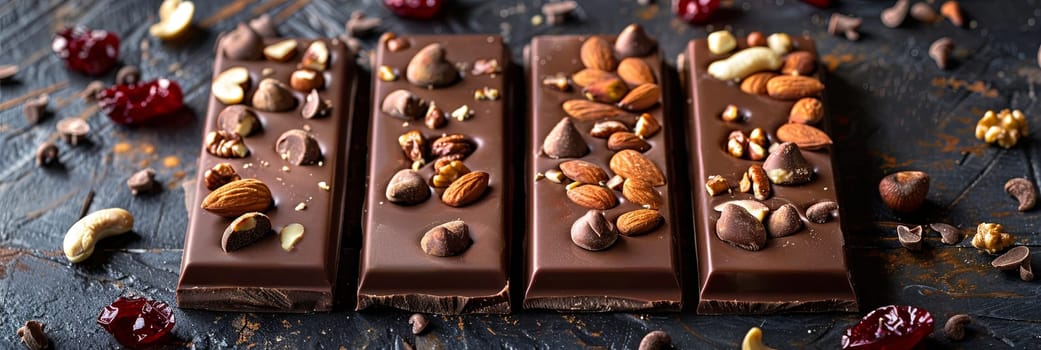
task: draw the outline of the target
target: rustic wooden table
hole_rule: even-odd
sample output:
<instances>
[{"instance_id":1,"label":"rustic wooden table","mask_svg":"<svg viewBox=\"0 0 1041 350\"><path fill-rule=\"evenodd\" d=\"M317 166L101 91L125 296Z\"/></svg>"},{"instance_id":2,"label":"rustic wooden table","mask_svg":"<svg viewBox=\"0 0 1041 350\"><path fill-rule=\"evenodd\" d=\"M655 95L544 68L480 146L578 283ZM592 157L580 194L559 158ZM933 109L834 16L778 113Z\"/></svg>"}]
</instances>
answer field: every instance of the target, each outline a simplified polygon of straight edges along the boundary
<instances>
[{"instance_id":1,"label":"rustic wooden table","mask_svg":"<svg viewBox=\"0 0 1041 350\"><path fill-rule=\"evenodd\" d=\"M377 0L264 0L196 1L196 31L189 42L165 45L147 34L161 1L0 1L0 64L19 64L17 79L0 85L0 349L19 347L15 331L28 318L44 321L56 348L109 348L118 346L94 321L101 308L126 291L173 303L186 223L181 184L194 177L216 36L238 23L263 13L272 14L284 36L338 36L353 9L386 18L381 29L404 33L493 33L505 36L519 62L522 46L534 35L569 33L615 33L631 21L641 23L658 38L669 57L675 57L689 40L721 28L806 34L815 38L830 76L828 90L835 126L836 152L851 268L864 312L886 304L913 304L933 312L939 330L950 315L966 312L975 318L967 341L952 343L936 332L928 343L943 348L1035 348L1041 345L1041 286L989 267L991 257L971 247L968 240L954 246L943 245L936 234L929 235L923 252L913 253L898 246L894 225L947 222L970 230L981 221L1000 222L1016 235L1018 244L1037 247L1041 242L1037 233L1040 209L1020 214L1002 188L1008 178L1025 176L1036 182L1041 170L1041 143L1031 137L1010 150L987 146L973 138L974 123L986 109L1021 108L1033 124L1041 124L1037 88L1041 75L1035 55L1040 39L1041 1L963 2L970 24L962 30L944 21L934 24L910 23L897 30L882 27L878 13L891 2L844 1L838 8L821 10L795 0L735 1L708 26L689 26L673 18L666 0L644 7L633 1L583 1L575 19L562 26L531 25L541 2L450 0L441 18L426 23L393 19ZM783 348L837 348L842 332L863 314L748 316L699 316L688 310L678 314L574 314L524 311L507 316L433 316L430 331L415 337L410 332L407 313L391 311L355 312L347 300L334 312L309 315L230 313L176 310L178 345L200 348L248 347L269 348L635 348L646 331L666 330L679 348L736 348L749 327L763 327L767 344ZM67 70L48 47L54 30L74 23L109 30L121 35L121 62L140 66L146 79L169 76L185 89L187 111L158 126L118 127L76 97L91 78ZM103 241L89 262L71 266L61 253L61 240L68 227L77 220L88 194L94 193L89 210L121 206L135 213L135 233ZM933 179L927 206L915 215L896 215L883 207L875 189L881 176L905 168L928 171ZM59 141L61 166L39 169L32 160L36 146L53 135L56 121L71 116L89 116L90 142L73 147ZM853 42L826 34L826 20L833 11L864 17L861 41ZM155 167L164 190L158 194L133 197L123 181L142 167ZM20 108L26 99L44 92L51 93L53 115L34 127L25 122ZM940 71L926 54L930 43L943 35L954 38L953 69ZM357 226L344 248L344 259L356 258ZM696 303L696 277L687 274L688 306ZM694 271L693 245L686 239L684 266ZM344 278L342 291L356 288L350 278ZM371 49L376 37L363 41ZM112 83L114 71L103 78Z\"/></svg>"}]
</instances>

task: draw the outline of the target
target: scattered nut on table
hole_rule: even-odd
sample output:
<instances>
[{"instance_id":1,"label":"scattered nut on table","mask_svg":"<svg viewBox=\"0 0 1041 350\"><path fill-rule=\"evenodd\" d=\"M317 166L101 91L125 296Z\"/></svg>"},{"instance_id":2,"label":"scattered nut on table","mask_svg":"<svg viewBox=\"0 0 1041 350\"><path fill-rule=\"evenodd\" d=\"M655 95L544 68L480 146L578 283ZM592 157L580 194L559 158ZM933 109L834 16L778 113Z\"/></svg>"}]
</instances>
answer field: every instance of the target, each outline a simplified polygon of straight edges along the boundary
<instances>
[{"instance_id":1,"label":"scattered nut on table","mask_svg":"<svg viewBox=\"0 0 1041 350\"><path fill-rule=\"evenodd\" d=\"M975 133L977 139L982 140L989 144L996 144L1004 148L1010 148L1016 145L1021 137L1025 137L1028 133L1028 123L1023 113L1019 110L1014 110L1004 109L996 113L992 110L988 110L978 122L976 126Z\"/></svg>"},{"instance_id":2,"label":"scattered nut on table","mask_svg":"<svg viewBox=\"0 0 1041 350\"><path fill-rule=\"evenodd\" d=\"M959 341L964 339L965 335L965 327L972 322L971 316L964 314L958 314L948 319L944 327L943 332L946 337L952 340Z\"/></svg>"},{"instance_id":3,"label":"scattered nut on table","mask_svg":"<svg viewBox=\"0 0 1041 350\"><path fill-rule=\"evenodd\" d=\"M85 216L74 224L66 233L63 244L63 252L71 263L80 263L91 256L98 241L105 238L129 232L133 227L134 219L131 213L124 209L118 208L110 208L97 211Z\"/></svg>"},{"instance_id":4,"label":"scattered nut on table","mask_svg":"<svg viewBox=\"0 0 1041 350\"><path fill-rule=\"evenodd\" d=\"M1011 234L1004 232L1002 224L984 222L979 224L977 228L977 232L972 240L972 245L978 249L983 250L991 254L995 254L1009 247L1015 240Z\"/></svg>"},{"instance_id":5,"label":"scattered nut on table","mask_svg":"<svg viewBox=\"0 0 1041 350\"><path fill-rule=\"evenodd\" d=\"M186 33L191 26L191 23L195 10L194 4L189 1L173 0L164 0L160 6L159 13L160 21L150 26L149 29L150 34L163 40L170 40L179 38Z\"/></svg>"},{"instance_id":6,"label":"scattered nut on table","mask_svg":"<svg viewBox=\"0 0 1041 350\"><path fill-rule=\"evenodd\" d=\"M752 327L746 334L742 342L742 350L773 350L773 348L769 347L764 344L762 339L763 337L762 330L757 327Z\"/></svg>"},{"instance_id":7,"label":"scattered nut on table","mask_svg":"<svg viewBox=\"0 0 1041 350\"><path fill-rule=\"evenodd\" d=\"M1037 198L1037 189L1033 182L1025 178L1014 178L1009 180L1008 180L1004 186L1005 191L1019 202L1017 210L1022 212L1030 210L1035 206Z\"/></svg>"}]
</instances>

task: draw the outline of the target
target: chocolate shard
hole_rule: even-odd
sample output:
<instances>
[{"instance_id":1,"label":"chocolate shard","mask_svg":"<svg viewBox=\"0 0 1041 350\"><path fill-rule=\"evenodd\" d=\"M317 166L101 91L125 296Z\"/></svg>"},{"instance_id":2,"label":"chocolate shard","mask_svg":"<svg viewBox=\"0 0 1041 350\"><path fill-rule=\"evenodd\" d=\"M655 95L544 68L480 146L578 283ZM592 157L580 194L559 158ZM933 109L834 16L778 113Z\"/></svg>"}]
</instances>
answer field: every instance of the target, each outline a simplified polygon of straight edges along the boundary
<instances>
[{"instance_id":1,"label":"chocolate shard","mask_svg":"<svg viewBox=\"0 0 1041 350\"><path fill-rule=\"evenodd\" d=\"M452 62L447 61L444 47L438 43L433 43L420 50L410 61L406 69L406 76L408 81L415 85L423 87L440 87L449 85L459 80L460 74Z\"/></svg>"},{"instance_id":2,"label":"chocolate shard","mask_svg":"<svg viewBox=\"0 0 1041 350\"><path fill-rule=\"evenodd\" d=\"M571 240L578 246L584 249L592 251L600 251L608 248L616 242L619 235L614 225L604 216L603 212L595 210L589 210L587 213L575 221L571 228Z\"/></svg>"},{"instance_id":3,"label":"chocolate shard","mask_svg":"<svg viewBox=\"0 0 1041 350\"><path fill-rule=\"evenodd\" d=\"M263 57L263 38L253 29L248 25L244 23L240 23L233 31L222 36L220 40L220 44L226 57L233 60L257 60Z\"/></svg>"},{"instance_id":4,"label":"chocolate shard","mask_svg":"<svg viewBox=\"0 0 1041 350\"><path fill-rule=\"evenodd\" d=\"M640 57L645 56L653 52L657 45L656 41L647 34L643 27L638 24L631 24L623 29L616 39L614 47L615 52L622 58L633 57Z\"/></svg>"},{"instance_id":5,"label":"chocolate shard","mask_svg":"<svg viewBox=\"0 0 1041 350\"><path fill-rule=\"evenodd\" d=\"M723 208L722 213L716 224L716 233L718 238L734 246L751 251L757 251L762 249L766 244L766 229L760 221L746 210L736 205L728 205Z\"/></svg>"},{"instance_id":6,"label":"chocolate shard","mask_svg":"<svg viewBox=\"0 0 1041 350\"><path fill-rule=\"evenodd\" d=\"M771 238L776 238L785 237L796 233L803 229L803 223L796 207L789 203L783 205L771 214L767 222L767 230Z\"/></svg>"},{"instance_id":7,"label":"chocolate shard","mask_svg":"<svg viewBox=\"0 0 1041 350\"><path fill-rule=\"evenodd\" d=\"M814 173L813 167L803 156L799 148L795 143L790 142L786 142L779 145L778 148L767 157L763 164L763 168L767 173L768 177L772 183L780 185L797 185L807 183L812 180Z\"/></svg>"},{"instance_id":8,"label":"chocolate shard","mask_svg":"<svg viewBox=\"0 0 1041 350\"><path fill-rule=\"evenodd\" d=\"M437 226L426 232L421 240L421 246L423 250L427 255L441 257L455 256L461 254L468 249L473 242L469 234L468 227L462 220L455 220Z\"/></svg>"},{"instance_id":9,"label":"chocolate shard","mask_svg":"<svg viewBox=\"0 0 1041 350\"><path fill-rule=\"evenodd\" d=\"M424 116L428 105L412 92L405 90L395 90L387 95L384 99L381 105L381 111L393 117L405 120L413 120Z\"/></svg>"},{"instance_id":10,"label":"chocolate shard","mask_svg":"<svg viewBox=\"0 0 1041 350\"><path fill-rule=\"evenodd\" d=\"M542 149L544 154L549 157L554 159L563 158L577 158L582 157L589 153L589 147L583 138L581 134L574 125L570 118L564 117L554 127L546 137Z\"/></svg>"},{"instance_id":11,"label":"chocolate shard","mask_svg":"<svg viewBox=\"0 0 1041 350\"><path fill-rule=\"evenodd\" d=\"M295 165L309 165L318 163L322 158L321 150L316 140L305 131L300 129L292 129L283 133L276 142L275 148L282 159L286 160Z\"/></svg>"},{"instance_id":12,"label":"chocolate shard","mask_svg":"<svg viewBox=\"0 0 1041 350\"><path fill-rule=\"evenodd\" d=\"M386 191L386 198L393 203L408 205L412 205L424 202L430 197L430 190L426 182L421 175L410 169L404 169L397 172L391 179L388 184Z\"/></svg>"}]
</instances>

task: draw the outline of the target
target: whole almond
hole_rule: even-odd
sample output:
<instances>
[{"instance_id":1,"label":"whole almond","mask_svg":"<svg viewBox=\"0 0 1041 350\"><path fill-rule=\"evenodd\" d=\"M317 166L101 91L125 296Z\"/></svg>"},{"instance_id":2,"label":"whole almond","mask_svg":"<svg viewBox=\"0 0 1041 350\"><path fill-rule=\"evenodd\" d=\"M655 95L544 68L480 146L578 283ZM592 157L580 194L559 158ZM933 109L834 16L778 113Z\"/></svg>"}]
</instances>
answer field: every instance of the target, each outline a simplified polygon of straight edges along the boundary
<instances>
[{"instance_id":1,"label":"whole almond","mask_svg":"<svg viewBox=\"0 0 1041 350\"><path fill-rule=\"evenodd\" d=\"M789 123L811 124L815 124L823 118L823 105L820 100L812 97L807 97L799 100L793 105L788 119Z\"/></svg>"},{"instance_id":2,"label":"whole almond","mask_svg":"<svg viewBox=\"0 0 1041 350\"><path fill-rule=\"evenodd\" d=\"M761 72L750 75L743 80L740 87L745 93L756 95L765 95L768 93L767 84L769 80L777 75L777 74L770 72Z\"/></svg>"},{"instance_id":3,"label":"whole almond","mask_svg":"<svg viewBox=\"0 0 1041 350\"><path fill-rule=\"evenodd\" d=\"M816 68L816 59L814 54L808 51L796 51L789 54L785 58L781 70L781 74L807 76L813 73Z\"/></svg>"},{"instance_id":4,"label":"whole almond","mask_svg":"<svg viewBox=\"0 0 1041 350\"><path fill-rule=\"evenodd\" d=\"M628 201L651 209L659 209L663 201L661 194L649 183L643 180L636 178L629 178L623 183L622 194Z\"/></svg>"},{"instance_id":5,"label":"whole almond","mask_svg":"<svg viewBox=\"0 0 1041 350\"><path fill-rule=\"evenodd\" d=\"M634 133L622 131L613 133L609 138L607 142L607 147L609 150L616 151L627 149L635 150L641 152L645 152L651 148L651 145Z\"/></svg>"},{"instance_id":6,"label":"whole almond","mask_svg":"<svg viewBox=\"0 0 1041 350\"><path fill-rule=\"evenodd\" d=\"M629 91L629 92L618 104L619 107L626 110L636 112L644 110L657 104L661 97L661 88L656 84L651 83L641 85Z\"/></svg>"},{"instance_id":7,"label":"whole almond","mask_svg":"<svg viewBox=\"0 0 1041 350\"><path fill-rule=\"evenodd\" d=\"M586 68L572 75L571 80L577 85L581 87L589 86L601 81L618 78L616 75L606 71L590 68Z\"/></svg>"},{"instance_id":8,"label":"whole almond","mask_svg":"<svg viewBox=\"0 0 1041 350\"><path fill-rule=\"evenodd\" d=\"M592 36L583 43L580 49L580 59L585 67L599 69L605 71L614 71L617 63L613 55L613 50L610 44L602 38L597 36Z\"/></svg>"},{"instance_id":9,"label":"whole almond","mask_svg":"<svg viewBox=\"0 0 1041 350\"><path fill-rule=\"evenodd\" d=\"M618 199L612 191L604 187L592 184L582 184L567 191L567 195L570 200L576 204L589 209L605 210L613 208L618 205Z\"/></svg>"},{"instance_id":10,"label":"whole almond","mask_svg":"<svg viewBox=\"0 0 1041 350\"><path fill-rule=\"evenodd\" d=\"M271 191L262 181L255 179L243 179L228 183L209 193L202 201L201 208L222 217L236 217L249 212L262 212L268 209L273 203Z\"/></svg>"},{"instance_id":11,"label":"whole almond","mask_svg":"<svg viewBox=\"0 0 1041 350\"><path fill-rule=\"evenodd\" d=\"M632 117L629 113L611 105L585 100L577 99L573 99L564 102L563 107L564 111L570 116L580 121L591 121L610 118Z\"/></svg>"},{"instance_id":12,"label":"whole almond","mask_svg":"<svg viewBox=\"0 0 1041 350\"><path fill-rule=\"evenodd\" d=\"M606 172L600 166L586 161L578 160L572 160L560 163L559 167L565 176L574 181L591 184L597 184L601 182L606 182L609 178Z\"/></svg>"},{"instance_id":13,"label":"whole almond","mask_svg":"<svg viewBox=\"0 0 1041 350\"><path fill-rule=\"evenodd\" d=\"M616 221L616 226L620 234L628 236L633 236L643 234L649 232L657 227L663 222L663 218L657 210L649 209L638 209L623 214L618 217Z\"/></svg>"},{"instance_id":14,"label":"whole almond","mask_svg":"<svg viewBox=\"0 0 1041 350\"><path fill-rule=\"evenodd\" d=\"M771 78L767 83L767 87L768 95L773 98L785 100L791 100L818 95L824 89L824 85L820 81L815 78L800 76L781 75Z\"/></svg>"},{"instance_id":15,"label":"whole almond","mask_svg":"<svg viewBox=\"0 0 1041 350\"><path fill-rule=\"evenodd\" d=\"M453 207L459 207L464 206L475 201L481 197L487 189L489 181L489 173L481 171L473 171L462 176L453 182L449 186L442 195L442 201L446 204Z\"/></svg>"},{"instance_id":16,"label":"whole almond","mask_svg":"<svg viewBox=\"0 0 1041 350\"><path fill-rule=\"evenodd\" d=\"M654 163L639 152L632 150L623 150L616 153L610 160L609 167L614 173L627 179L638 179L643 180L649 183L653 186L660 186L666 183L664 175L661 171Z\"/></svg>"},{"instance_id":17,"label":"whole almond","mask_svg":"<svg viewBox=\"0 0 1041 350\"><path fill-rule=\"evenodd\" d=\"M645 84L652 84L656 82L653 71L647 63L641 59L633 57L622 59L618 66L617 73L623 81L633 86L637 86Z\"/></svg>"},{"instance_id":18,"label":"whole almond","mask_svg":"<svg viewBox=\"0 0 1041 350\"><path fill-rule=\"evenodd\" d=\"M829 136L821 130L809 125L795 123L783 124L778 130L774 133L781 142L794 142L800 149L807 150L814 150L822 148L833 143Z\"/></svg>"}]
</instances>

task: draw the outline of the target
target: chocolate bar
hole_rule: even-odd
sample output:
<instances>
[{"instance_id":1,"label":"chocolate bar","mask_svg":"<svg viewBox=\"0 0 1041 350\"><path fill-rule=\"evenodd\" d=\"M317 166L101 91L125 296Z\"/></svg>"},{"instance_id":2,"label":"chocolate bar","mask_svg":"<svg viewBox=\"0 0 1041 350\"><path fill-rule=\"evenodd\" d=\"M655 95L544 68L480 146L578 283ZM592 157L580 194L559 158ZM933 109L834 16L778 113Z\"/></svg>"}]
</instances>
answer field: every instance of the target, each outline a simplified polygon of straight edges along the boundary
<instances>
[{"instance_id":1,"label":"chocolate bar","mask_svg":"<svg viewBox=\"0 0 1041 350\"><path fill-rule=\"evenodd\" d=\"M364 214L357 308L384 307L436 314L509 313L508 244L511 236L509 215L512 209L513 182L511 120L506 111L507 91L506 76L509 57L501 37L492 35L417 36L399 37L384 35L374 58L373 113L370 121L368 187Z\"/></svg>"},{"instance_id":2,"label":"chocolate bar","mask_svg":"<svg viewBox=\"0 0 1041 350\"><path fill-rule=\"evenodd\" d=\"M798 37L791 40L793 50L782 55L785 45L748 48L743 42L728 52L719 46L714 54L706 40L692 40L680 64L688 95L690 119L688 145L691 156L691 181L695 195L694 212L700 288L698 312L702 314L857 311L857 303L847 267L832 158L833 152L822 101L824 68L817 66L815 44L810 38Z\"/></svg>"},{"instance_id":3,"label":"chocolate bar","mask_svg":"<svg viewBox=\"0 0 1041 350\"><path fill-rule=\"evenodd\" d=\"M673 125L665 118L663 94L663 62L656 43L638 25L631 25L618 36L543 36L534 38L526 54L530 95L530 147L526 155L529 168L524 182L528 188L528 230L526 238L526 292L523 303L525 308L567 311L615 311L658 310L677 311L683 306L672 188L672 165L668 156Z\"/></svg>"},{"instance_id":4,"label":"chocolate bar","mask_svg":"<svg viewBox=\"0 0 1041 350\"><path fill-rule=\"evenodd\" d=\"M354 60L339 40L263 38L244 25L225 35L218 47L208 113L205 120L203 144L198 163L197 182L185 242L181 272L176 292L178 307L227 311L296 312L328 311L333 307L343 218L349 124L356 84Z\"/></svg>"}]
</instances>

